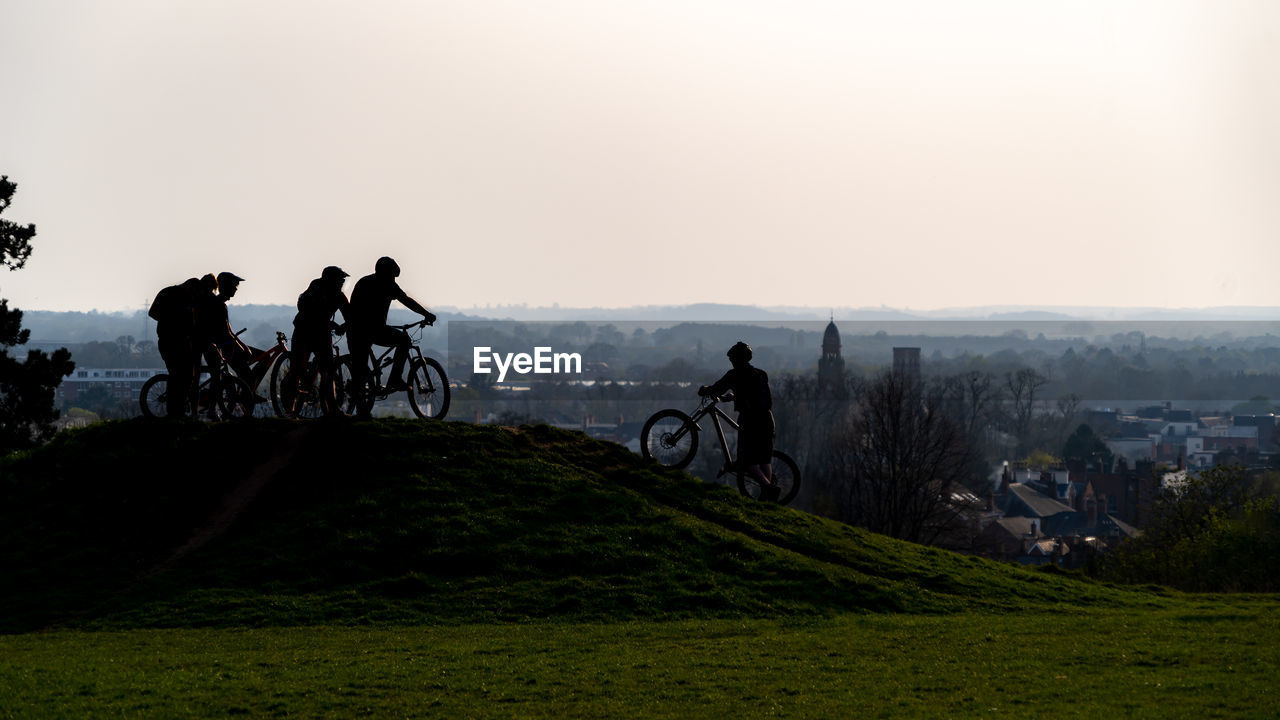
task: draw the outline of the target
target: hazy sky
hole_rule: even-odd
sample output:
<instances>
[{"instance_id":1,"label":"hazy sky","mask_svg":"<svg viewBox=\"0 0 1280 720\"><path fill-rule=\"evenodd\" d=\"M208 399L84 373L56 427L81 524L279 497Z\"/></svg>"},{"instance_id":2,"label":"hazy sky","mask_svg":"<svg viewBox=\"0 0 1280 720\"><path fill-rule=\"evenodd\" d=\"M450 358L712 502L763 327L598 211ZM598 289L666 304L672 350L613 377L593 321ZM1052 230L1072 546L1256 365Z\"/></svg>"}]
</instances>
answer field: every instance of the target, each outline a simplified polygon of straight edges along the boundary
<instances>
[{"instance_id":1,"label":"hazy sky","mask_svg":"<svg viewBox=\"0 0 1280 720\"><path fill-rule=\"evenodd\" d=\"M21 186L4 218L38 225L35 255L22 272L0 274L0 294L22 309L137 309L162 286L206 271L231 270L247 278L238 301L290 304L327 263L363 276L384 253L400 260L403 287L428 306L514 303L604 306L713 302L819 306L1120 305L1179 307L1280 304L1280 4L1272 0L1132 1L967 0L578 2L178 0L0 0L0 171Z\"/></svg>"}]
</instances>

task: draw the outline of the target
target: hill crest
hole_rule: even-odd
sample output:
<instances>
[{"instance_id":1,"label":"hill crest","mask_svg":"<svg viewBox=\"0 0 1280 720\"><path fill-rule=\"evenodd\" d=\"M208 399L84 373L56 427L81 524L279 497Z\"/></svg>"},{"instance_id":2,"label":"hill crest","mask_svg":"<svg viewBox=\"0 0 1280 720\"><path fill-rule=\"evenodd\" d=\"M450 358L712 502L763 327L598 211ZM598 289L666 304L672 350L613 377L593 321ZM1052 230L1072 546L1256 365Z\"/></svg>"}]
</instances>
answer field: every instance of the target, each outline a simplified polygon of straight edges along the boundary
<instances>
[{"instance_id":1,"label":"hill crest","mask_svg":"<svg viewBox=\"0 0 1280 720\"><path fill-rule=\"evenodd\" d=\"M855 612L940 613L975 609L1010 610L1153 603L1157 597L904 543L797 511L747 500L729 489L658 467L619 446L544 426L514 428L391 420L306 426L271 419L210 426L133 420L98 425L58 438L44 448L0 461L0 489L15 500L4 513L0 560L10 588L0 592L0 613L11 632L55 623L95 627L212 626L520 621L539 618L612 621L651 618L797 616ZM173 556L220 513L244 482L263 466L274 467L267 482L203 543Z\"/></svg>"}]
</instances>

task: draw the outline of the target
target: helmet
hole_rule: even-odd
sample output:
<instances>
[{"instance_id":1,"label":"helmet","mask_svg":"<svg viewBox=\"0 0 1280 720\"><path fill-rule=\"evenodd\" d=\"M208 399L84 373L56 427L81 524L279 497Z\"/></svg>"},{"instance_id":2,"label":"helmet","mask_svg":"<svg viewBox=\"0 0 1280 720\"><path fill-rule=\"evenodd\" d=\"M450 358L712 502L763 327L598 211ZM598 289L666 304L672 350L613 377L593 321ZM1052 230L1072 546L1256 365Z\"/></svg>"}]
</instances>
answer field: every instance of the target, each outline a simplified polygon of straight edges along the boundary
<instances>
[{"instance_id":1,"label":"helmet","mask_svg":"<svg viewBox=\"0 0 1280 720\"><path fill-rule=\"evenodd\" d=\"M216 278L217 282L220 287L228 283L238 283L243 281L244 279L238 276L233 273L224 271L218 274Z\"/></svg>"},{"instance_id":2,"label":"helmet","mask_svg":"<svg viewBox=\"0 0 1280 720\"><path fill-rule=\"evenodd\" d=\"M350 275L337 266L326 266L322 272L321 277L326 280L339 280L344 279Z\"/></svg>"},{"instance_id":3,"label":"helmet","mask_svg":"<svg viewBox=\"0 0 1280 720\"><path fill-rule=\"evenodd\" d=\"M375 265L375 273L379 275L386 275L394 278L400 276L400 267L392 258L384 256L377 261Z\"/></svg>"},{"instance_id":4,"label":"helmet","mask_svg":"<svg viewBox=\"0 0 1280 720\"><path fill-rule=\"evenodd\" d=\"M726 354L729 359L735 362L740 361L749 361L752 357L752 351L749 345L744 342L739 341L728 350Z\"/></svg>"}]
</instances>

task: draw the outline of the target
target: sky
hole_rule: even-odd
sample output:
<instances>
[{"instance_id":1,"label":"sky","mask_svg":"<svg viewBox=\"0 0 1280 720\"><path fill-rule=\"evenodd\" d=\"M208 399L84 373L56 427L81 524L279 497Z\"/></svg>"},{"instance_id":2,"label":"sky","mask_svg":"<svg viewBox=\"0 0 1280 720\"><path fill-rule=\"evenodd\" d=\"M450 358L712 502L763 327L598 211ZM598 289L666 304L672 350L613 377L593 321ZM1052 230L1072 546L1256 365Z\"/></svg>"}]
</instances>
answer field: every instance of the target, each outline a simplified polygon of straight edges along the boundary
<instances>
[{"instance_id":1,"label":"sky","mask_svg":"<svg viewBox=\"0 0 1280 720\"><path fill-rule=\"evenodd\" d=\"M404 290L429 307L510 304L613 307L718 302L768 306L941 308L985 305L1195 307L1280 304L1280 3L1264 0L894 0L488 1L174 0L0 0L0 172L20 185L4 219L38 226L34 254L24 270L0 275L0 295L23 310L141 309L160 288L194 275L229 270L245 277L237 302L290 304L325 265L337 264L359 278L384 254L399 260Z\"/></svg>"}]
</instances>

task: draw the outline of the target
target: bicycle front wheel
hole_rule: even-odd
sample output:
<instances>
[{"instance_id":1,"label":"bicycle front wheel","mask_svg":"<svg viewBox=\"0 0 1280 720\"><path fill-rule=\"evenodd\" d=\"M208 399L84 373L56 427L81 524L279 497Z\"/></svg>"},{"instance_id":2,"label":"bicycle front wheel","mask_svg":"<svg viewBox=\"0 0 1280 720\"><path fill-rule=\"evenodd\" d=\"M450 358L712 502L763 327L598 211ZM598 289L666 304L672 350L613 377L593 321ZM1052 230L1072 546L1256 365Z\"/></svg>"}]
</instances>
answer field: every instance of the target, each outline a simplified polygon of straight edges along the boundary
<instances>
[{"instance_id":1,"label":"bicycle front wheel","mask_svg":"<svg viewBox=\"0 0 1280 720\"><path fill-rule=\"evenodd\" d=\"M348 416L369 416L377 399L378 379L365 368L363 382L357 380L357 360L350 353L339 357L335 362L337 373L334 384L335 404L340 414Z\"/></svg>"},{"instance_id":2,"label":"bicycle front wheel","mask_svg":"<svg viewBox=\"0 0 1280 720\"><path fill-rule=\"evenodd\" d=\"M408 382L409 386L408 397L412 409L419 418L440 420L444 418L448 411L450 402L450 390L444 370L440 364L432 358L425 357L414 361L410 370Z\"/></svg>"},{"instance_id":3,"label":"bicycle front wheel","mask_svg":"<svg viewBox=\"0 0 1280 720\"><path fill-rule=\"evenodd\" d=\"M798 467L792 458L784 453L776 450L772 453L771 474L771 482L779 488L779 496L776 502L782 505L790 503L797 495L800 485L800 473ZM744 472L738 470L737 475L738 488L741 494L756 499L760 498L762 488L759 482L755 478Z\"/></svg>"},{"instance_id":4,"label":"bicycle front wheel","mask_svg":"<svg viewBox=\"0 0 1280 720\"><path fill-rule=\"evenodd\" d=\"M222 419L233 419L249 417L253 415L253 394L248 385L241 379L229 376L224 376L219 383L217 402L217 407Z\"/></svg>"},{"instance_id":5,"label":"bicycle front wheel","mask_svg":"<svg viewBox=\"0 0 1280 720\"><path fill-rule=\"evenodd\" d=\"M650 417L643 426L640 438L642 455L647 459L653 460L664 466L676 469L684 468L691 462L696 453L698 445L698 428L686 413L675 409L664 409Z\"/></svg>"},{"instance_id":6,"label":"bicycle front wheel","mask_svg":"<svg viewBox=\"0 0 1280 720\"><path fill-rule=\"evenodd\" d=\"M291 417L288 412L289 407L288 403L292 401L291 397L296 387L292 389L287 389L286 383L291 381L291 361L288 353L281 353L272 366L270 381L270 396L273 409L278 417ZM286 401L285 392L290 394L290 398Z\"/></svg>"},{"instance_id":7,"label":"bicycle front wheel","mask_svg":"<svg viewBox=\"0 0 1280 720\"><path fill-rule=\"evenodd\" d=\"M142 415L149 418L162 418L167 417L168 411L167 403L168 375L161 373L153 376L143 383L140 394L140 407Z\"/></svg>"}]
</instances>

